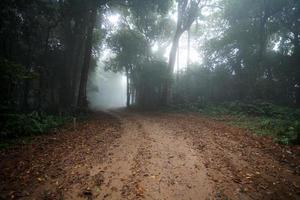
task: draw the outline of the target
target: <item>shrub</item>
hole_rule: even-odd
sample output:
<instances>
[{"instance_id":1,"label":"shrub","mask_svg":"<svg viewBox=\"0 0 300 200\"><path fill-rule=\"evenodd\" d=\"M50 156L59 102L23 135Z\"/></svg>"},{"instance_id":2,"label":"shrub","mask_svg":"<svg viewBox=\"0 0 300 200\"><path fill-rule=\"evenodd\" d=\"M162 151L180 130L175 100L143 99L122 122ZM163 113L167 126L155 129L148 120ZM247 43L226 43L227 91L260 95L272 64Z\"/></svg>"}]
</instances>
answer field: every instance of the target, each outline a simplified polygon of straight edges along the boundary
<instances>
[{"instance_id":1,"label":"shrub","mask_svg":"<svg viewBox=\"0 0 300 200\"><path fill-rule=\"evenodd\" d=\"M13 138L21 136L30 136L43 133L43 132L47 132L50 129L61 125L66 122L68 118L64 117L54 116L50 115L46 115L42 113L40 114L36 112L31 112L33 113L25 114L5 114L0 117L3 119L0 131L0 136L3 138Z\"/></svg>"},{"instance_id":2,"label":"shrub","mask_svg":"<svg viewBox=\"0 0 300 200\"><path fill-rule=\"evenodd\" d=\"M227 115L233 116L233 118L227 118L230 122L242 127L246 128L258 134L263 135L271 134L277 142L284 144L300 144L300 110L291 108L274 105L270 103L253 103L253 104L236 101L221 104L205 106L202 110L201 108L201 112L208 115L216 117L219 119L223 119L222 116Z\"/></svg>"}]
</instances>

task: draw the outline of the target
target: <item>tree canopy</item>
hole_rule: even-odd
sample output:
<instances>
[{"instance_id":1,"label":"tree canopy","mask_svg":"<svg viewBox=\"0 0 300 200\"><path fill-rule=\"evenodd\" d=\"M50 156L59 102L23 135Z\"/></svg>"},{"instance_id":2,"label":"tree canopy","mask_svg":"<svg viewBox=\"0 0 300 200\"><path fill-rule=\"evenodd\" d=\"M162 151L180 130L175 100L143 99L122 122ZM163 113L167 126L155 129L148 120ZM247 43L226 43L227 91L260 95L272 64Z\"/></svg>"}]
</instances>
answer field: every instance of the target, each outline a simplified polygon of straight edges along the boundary
<instances>
[{"instance_id":1,"label":"tree canopy","mask_svg":"<svg viewBox=\"0 0 300 200\"><path fill-rule=\"evenodd\" d=\"M153 105L167 105L189 101L218 102L237 100L242 101L265 101L292 106L299 106L300 99L299 44L300 3L296 0L283 1L279 0L176 0L160 1L131 0L127 1L117 0L63 1L42 0L26 1L5 1L1 2L1 12L0 29L2 85L9 86L1 88L2 108L9 110L32 110L69 112L77 108L83 108L88 106L86 91L89 74L92 73L104 51L109 50L110 54L104 63L107 70L124 73L127 78L127 105L144 105L143 99L151 100L140 96L146 95L141 84L146 85L149 91L153 91ZM117 24L108 26L108 18L115 13L119 15ZM187 52L187 67L182 66L182 52ZM198 60L190 52L196 52L199 56ZM182 44L187 46L182 50Z\"/></svg>"}]
</instances>

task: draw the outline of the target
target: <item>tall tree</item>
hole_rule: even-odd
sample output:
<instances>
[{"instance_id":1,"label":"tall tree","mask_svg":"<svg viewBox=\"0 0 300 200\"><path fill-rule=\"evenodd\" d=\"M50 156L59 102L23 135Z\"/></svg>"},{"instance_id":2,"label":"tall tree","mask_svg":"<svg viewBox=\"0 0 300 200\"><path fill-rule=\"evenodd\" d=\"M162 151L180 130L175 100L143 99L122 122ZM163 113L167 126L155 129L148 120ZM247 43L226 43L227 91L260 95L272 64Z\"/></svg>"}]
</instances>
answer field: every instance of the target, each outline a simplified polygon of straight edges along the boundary
<instances>
[{"instance_id":1,"label":"tall tree","mask_svg":"<svg viewBox=\"0 0 300 200\"><path fill-rule=\"evenodd\" d=\"M177 24L175 33L173 37L171 50L169 56L169 71L172 72L174 71L175 60L176 58L176 53L178 46L178 45L180 38L185 31L189 30L191 26L196 19L199 15L200 9L204 6L200 3L203 1L199 0L178 0L177 7Z\"/></svg>"},{"instance_id":2,"label":"tall tree","mask_svg":"<svg viewBox=\"0 0 300 200\"><path fill-rule=\"evenodd\" d=\"M204 6L200 3L203 1L199 0L178 0L177 5L177 24L175 33L172 40L172 44L169 56L169 65L168 70L171 75L172 72L173 74L176 57L176 53L177 51L180 38L185 31L189 30L191 26L196 19L199 15L199 11ZM168 104L170 100L171 96L171 80L167 79L166 79L164 88L163 92L163 96L162 103L164 104Z\"/></svg>"},{"instance_id":3,"label":"tall tree","mask_svg":"<svg viewBox=\"0 0 300 200\"><path fill-rule=\"evenodd\" d=\"M81 71L81 75L79 89L78 98L78 102L77 106L80 108L86 108L88 105L86 93L86 88L88 79L88 75L92 53L93 32L94 30L97 14L98 5L96 1L92 3L91 2L91 7L89 11L89 17L87 33L85 45L83 66Z\"/></svg>"},{"instance_id":4,"label":"tall tree","mask_svg":"<svg viewBox=\"0 0 300 200\"><path fill-rule=\"evenodd\" d=\"M149 52L149 45L146 40L144 36L139 32L135 30L131 30L126 28L120 30L109 38L108 43L109 46L115 55L115 57L111 58L107 63L107 68L113 71L121 71L125 72L127 80L127 97L126 106L130 106L131 99L131 95L133 92L134 76L134 72L140 67L140 63L147 59Z\"/></svg>"}]
</instances>

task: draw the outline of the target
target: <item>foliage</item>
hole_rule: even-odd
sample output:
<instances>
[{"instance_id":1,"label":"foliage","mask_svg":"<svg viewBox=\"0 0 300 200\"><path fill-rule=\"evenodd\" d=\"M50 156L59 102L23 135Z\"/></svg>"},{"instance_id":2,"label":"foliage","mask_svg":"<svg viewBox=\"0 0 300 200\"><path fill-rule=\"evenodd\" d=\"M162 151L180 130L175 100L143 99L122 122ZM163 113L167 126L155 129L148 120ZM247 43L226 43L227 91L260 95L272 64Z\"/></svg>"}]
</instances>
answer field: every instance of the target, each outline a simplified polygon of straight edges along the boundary
<instances>
[{"instance_id":1,"label":"foliage","mask_svg":"<svg viewBox=\"0 0 300 200\"><path fill-rule=\"evenodd\" d=\"M17 87L11 88L13 90L8 93L1 91L1 96L14 102L15 109L19 111L41 110L45 111L49 110L62 111L68 112L76 106L76 96L78 96L79 82L82 75L83 62L83 58L86 57L84 53L87 41L87 35L90 9L95 1L89 0L84 2L78 1L46 1L42 0L26 1L11 1L5 0L0 3L1 7L0 20L0 57L12 63L18 63L22 68L23 75L19 76ZM88 57L96 57L99 44L104 35L100 25L94 27L93 45L88 49L96 50ZM11 64L10 70L14 70L14 66ZM97 9L104 5L99 5L94 9ZM34 74L35 78L29 78ZM10 96L11 92L15 93Z\"/></svg>"},{"instance_id":2,"label":"foliage","mask_svg":"<svg viewBox=\"0 0 300 200\"><path fill-rule=\"evenodd\" d=\"M141 64L141 69L136 72L136 77L137 99L137 105L143 108L149 109L150 108L155 108L159 106L160 106L162 97L161 94L161 89L163 85L165 80L171 78L167 70L167 64L165 61L158 59L154 59L150 61L147 61Z\"/></svg>"},{"instance_id":3,"label":"foliage","mask_svg":"<svg viewBox=\"0 0 300 200\"><path fill-rule=\"evenodd\" d=\"M232 102L215 105L210 105L200 109L200 112L213 117L220 120L243 127L261 135L272 135L277 142L285 144L300 144L300 109L294 109L282 106L279 106L268 103L254 103Z\"/></svg>"},{"instance_id":4,"label":"foliage","mask_svg":"<svg viewBox=\"0 0 300 200\"><path fill-rule=\"evenodd\" d=\"M219 4L223 7L206 19L205 27L210 36L202 46L205 57L204 66L213 69L218 67L226 69L231 73L226 76L231 80L229 87L232 92L231 96L236 100L261 100L283 104L300 105L299 92L299 51L299 20L300 12L299 1L295 1L267 0L263 1L241 0L222 0Z\"/></svg>"},{"instance_id":5,"label":"foliage","mask_svg":"<svg viewBox=\"0 0 300 200\"><path fill-rule=\"evenodd\" d=\"M1 82L0 91L1 96L0 99L1 104L0 105L0 111L3 112L14 109L17 105L16 104L18 99L17 90L22 86L22 82L25 80L30 80L37 79L39 75L33 72L27 72L24 66L17 64L6 59L1 58L0 61L0 78Z\"/></svg>"},{"instance_id":6,"label":"foliage","mask_svg":"<svg viewBox=\"0 0 300 200\"><path fill-rule=\"evenodd\" d=\"M31 112L33 113L25 114L24 113L18 114L5 114L1 115L1 122L2 120L0 136L2 139L4 138L8 139L20 137L30 136L34 135L41 134L48 131L53 128L60 126L65 123L68 119L67 117L63 117L50 115L47 115L43 113L40 114L36 112Z\"/></svg>"},{"instance_id":7,"label":"foliage","mask_svg":"<svg viewBox=\"0 0 300 200\"><path fill-rule=\"evenodd\" d=\"M149 48L147 42L141 33L135 30L127 29L123 29L112 35L108 40L108 44L111 49L116 55L111 60L107 62L107 69L114 71L124 71L135 68L140 63L145 59L149 52Z\"/></svg>"},{"instance_id":8,"label":"foliage","mask_svg":"<svg viewBox=\"0 0 300 200\"><path fill-rule=\"evenodd\" d=\"M174 101L177 104L196 103L206 104L209 102L218 102L222 101L231 100L235 95L236 90L233 90L234 82L231 76L230 70L226 68L221 67L217 67L213 69L204 66L192 65L185 71L180 72L176 77L175 86L173 91Z\"/></svg>"}]
</instances>

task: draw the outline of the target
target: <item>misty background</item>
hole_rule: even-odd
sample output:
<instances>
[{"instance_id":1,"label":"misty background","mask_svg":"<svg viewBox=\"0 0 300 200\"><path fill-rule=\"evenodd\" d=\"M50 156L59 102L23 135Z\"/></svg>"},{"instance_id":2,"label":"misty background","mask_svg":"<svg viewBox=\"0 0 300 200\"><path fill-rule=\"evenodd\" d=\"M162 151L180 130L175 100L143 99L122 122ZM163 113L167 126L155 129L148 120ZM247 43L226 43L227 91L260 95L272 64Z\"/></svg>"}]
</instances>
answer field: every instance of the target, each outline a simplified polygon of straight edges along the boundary
<instances>
[{"instance_id":1,"label":"misty background","mask_svg":"<svg viewBox=\"0 0 300 200\"><path fill-rule=\"evenodd\" d=\"M88 100L90 109L96 110L100 110L113 108L124 107L126 103L126 80L125 76L121 73L115 73L104 69L105 67L102 59L100 59L95 70L90 73L90 77L88 82L87 95Z\"/></svg>"}]
</instances>

